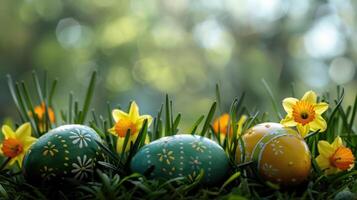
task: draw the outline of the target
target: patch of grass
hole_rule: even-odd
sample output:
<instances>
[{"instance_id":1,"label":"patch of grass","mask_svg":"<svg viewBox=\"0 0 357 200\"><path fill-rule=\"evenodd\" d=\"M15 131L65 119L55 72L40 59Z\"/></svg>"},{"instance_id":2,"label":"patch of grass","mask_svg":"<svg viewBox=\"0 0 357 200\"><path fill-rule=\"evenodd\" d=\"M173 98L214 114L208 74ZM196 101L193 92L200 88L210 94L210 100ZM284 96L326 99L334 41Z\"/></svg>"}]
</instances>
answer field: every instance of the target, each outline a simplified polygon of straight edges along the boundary
<instances>
[{"instance_id":1,"label":"patch of grass","mask_svg":"<svg viewBox=\"0 0 357 200\"><path fill-rule=\"evenodd\" d=\"M34 131L34 136L38 137L44 134L51 128L65 124L75 123L87 125L93 128L103 140L104 144L99 143L108 155L108 161L99 163L101 167L96 172L97 178L91 182L69 182L66 186L60 187L48 186L44 188L32 186L25 181L20 169L2 170L0 174L0 199L123 199L238 199L331 199L341 192L348 193L357 193L357 170L339 173L331 176L326 176L318 167L314 159L312 159L312 170L308 181L296 187L284 188L269 182L265 182L258 177L248 176L248 174L257 174L250 163L235 164L235 150L242 139L241 135L233 134L233 145L228 144L229 136L222 141L214 133L211 125L214 117L222 114L221 95L217 84L216 89L216 100L205 115L201 115L192 125L191 134L196 134L210 138L218 142L226 150L231 162L232 170L226 180L217 185L208 187L199 183L204 174L203 170L194 180L183 177L176 178L169 180L151 180L140 174L130 172L129 165L130 161L135 154L144 144L145 139L147 134L152 141L165 136L175 135L180 132L180 122L183 115L174 113L173 104L168 95L165 96L164 101L153 121L153 126L149 130L146 120L137 140L129 143L129 130L126 136L123 147L129 146L129 152L120 154L116 153L116 137L108 133L108 129L114 125L111 114L112 107L108 101L107 106L107 113L99 114L89 109L96 82L96 73L94 71L85 96L83 102L75 101L73 93L69 94L69 103L67 109L56 109L53 103L57 84L57 79L48 85L47 73L43 78L42 85L36 73L33 73L33 84L37 95L31 96L27 85L23 82L15 82L8 76L9 88L19 115L19 121L16 125L26 122L30 122ZM356 156L357 149L357 138L355 126L357 107L357 95L353 106L342 107L344 92L342 88L338 88L336 96L327 92L322 99L330 104L330 109L323 115L328 122L328 130L324 133L315 132L306 137L306 141L311 151L313 158L317 156L317 141L324 139L331 142L337 135L341 136ZM247 116L247 120L243 128L243 132L256 124L269 121L273 118L282 118L278 107L280 103L274 96L267 83L263 80L263 85L266 89L275 111L274 117L257 110L252 111L244 105L245 93L233 100L229 111L232 128L236 134L238 120L243 114ZM30 117L29 112L34 113L35 106L43 102L46 106L46 127L43 131L39 126L39 120L36 116ZM49 121L49 107L54 109L56 115L59 119L55 125Z\"/></svg>"}]
</instances>

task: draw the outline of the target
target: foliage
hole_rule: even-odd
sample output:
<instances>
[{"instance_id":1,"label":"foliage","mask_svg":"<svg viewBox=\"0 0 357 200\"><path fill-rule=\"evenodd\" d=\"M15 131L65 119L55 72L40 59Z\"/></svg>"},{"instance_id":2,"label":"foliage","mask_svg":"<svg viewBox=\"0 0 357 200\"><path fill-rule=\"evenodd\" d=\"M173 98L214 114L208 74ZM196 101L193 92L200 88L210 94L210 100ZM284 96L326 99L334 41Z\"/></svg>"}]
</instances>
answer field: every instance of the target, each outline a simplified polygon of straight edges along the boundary
<instances>
[{"instance_id":1,"label":"foliage","mask_svg":"<svg viewBox=\"0 0 357 200\"><path fill-rule=\"evenodd\" d=\"M134 155L144 144L147 134L152 142L161 137L174 135L180 132L180 122L182 117L180 113L175 114L173 102L167 94L164 103L160 108L154 120L153 127L149 130L146 120L135 143L128 143L129 133L128 132L123 146L130 145L129 152L116 153L116 137L108 133L108 129L114 125L111 115L112 106L107 103L107 114L98 114L93 110L89 110L96 82L96 72L93 72L85 98L82 103L74 99L74 95L70 92L69 97L68 109L54 109L58 120L53 124L49 121L48 112L48 107L53 107L54 96L58 80L54 80L49 86L46 73L41 84L37 74L33 72L33 81L37 92L35 102L28 90L28 86L23 82L13 82L10 76L8 76L10 90L20 117L19 124L29 121L34 129L34 135L38 137L44 134L50 129L56 126L73 123L88 125L95 129L104 141L104 145L99 143L108 154L109 158L107 162L100 162L101 169L96 171L97 175L96 179L89 183L71 182L59 188L54 186L38 187L27 184L20 170L2 170L0 174L0 193L1 199L159 199L296 199L333 199L340 191L357 193L356 181L357 169L330 176L323 175L313 158L313 169L308 181L297 187L289 188L283 188L269 182L265 182L257 177L251 163L235 164L235 151L242 136L236 134L237 126L232 127L234 131L231 139L236 142L228 146L229 135L220 144L226 151L230 158L232 169L225 182L215 186L210 187L200 184L200 180L204 174L203 170L193 181L184 177L167 180L149 180L143 175L130 173L129 166L130 160ZM333 106L323 115L328 121L328 128L326 133L313 133L305 137L314 159L317 155L317 142L322 139L330 142L339 134L356 155L357 151L357 139L354 125L357 111L357 95L353 106L342 107L344 92L343 88L338 87L336 100L331 93L325 93L321 98ZM241 115L245 114L248 118L244 126L243 131L256 124L268 121L270 117L268 113L246 107L244 103L245 93L234 99L229 110L230 118L235 125ZM190 133L204 136L217 141L221 141L213 132L211 122L215 115L223 112L220 104L221 100L220 90L217 84L216 89L217 100L212 105L207 114L201 116L193 123ZM29 117L28 113L34 111L34 102L39 104L44 101L47 106L46 113L46 130L39 130L37 116ZM263 81L276 111L275 115L281 117L274 94L267 83Z\"/></svg>"}]
</instances>

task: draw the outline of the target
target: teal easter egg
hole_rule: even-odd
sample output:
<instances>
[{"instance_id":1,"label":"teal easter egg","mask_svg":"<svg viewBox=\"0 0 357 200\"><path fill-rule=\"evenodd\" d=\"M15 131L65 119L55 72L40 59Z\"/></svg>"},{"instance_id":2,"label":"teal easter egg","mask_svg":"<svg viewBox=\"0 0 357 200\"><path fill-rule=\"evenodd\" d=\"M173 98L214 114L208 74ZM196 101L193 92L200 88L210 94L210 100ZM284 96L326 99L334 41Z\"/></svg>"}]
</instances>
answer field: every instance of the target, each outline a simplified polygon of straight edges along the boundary
<instances>
[{"instance_id":1,"label":"teal easter egg","mask_svg":"<svg viewBox=\"0 0 357 200\"><path fill-rule=\"evenodd\" d=\"M229 170L229 161L225 152L216 142L204 137L184 134L186 135L179 135L164 137L158 140L152 142L144 146L133 158L131 162L131 171L143 174L150 171L149 177L154 178L161 178L168 179L186 176L184 177L192 178L198 175L202 169L204 172L203 183L210 185L221 182L226 176Z\"/></svg>"},{"instance_id":2,"label":"teal easter egg","mask_svg":"<svg viewBox=\"0 0 357 200\"><path fill-rule=\"evenodd\" d=\"M30 183L37 184L52 182L60 183L67 178L82 181L92 178L97 166L98 161L103 160L105 156L101 148L97 143L97 141L102 141L94 130L86 126L80 125L64 125L50 131L39 138L37 142L32 145L25 157L23 163L23 172L25 177Z\"/></svg>"}]
</instances>

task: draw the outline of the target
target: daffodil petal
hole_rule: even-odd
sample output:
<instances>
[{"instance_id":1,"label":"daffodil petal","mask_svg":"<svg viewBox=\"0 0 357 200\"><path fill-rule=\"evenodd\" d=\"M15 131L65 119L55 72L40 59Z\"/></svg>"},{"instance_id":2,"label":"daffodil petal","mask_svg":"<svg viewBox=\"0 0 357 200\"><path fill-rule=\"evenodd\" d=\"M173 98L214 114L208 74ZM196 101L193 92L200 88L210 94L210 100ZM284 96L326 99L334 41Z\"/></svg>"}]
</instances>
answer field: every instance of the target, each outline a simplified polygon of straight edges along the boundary
<instances>
[{"instance_id":1,"label":"daffodil petal","mask_svg":"<svg viewBox=\"0 0 357 200\"><path fill-rule=\"evenodd\" d=\"M316 161L320 169L323 170L327 169L331 167L330 162L328 158L321 155L320 155L316 157Z\"/></svg>"},{"instance_id":2,"label":"daffodil petal","mask_svg":"<svg viewBox=\"0 0 357 200\"><path fill-rule=\"evenodd\" d=\"M325 131L327 127L327 123L326 122L322 117L321 115L317 115L317 116L313 121L309 123L309 125L312 131L315 131L320 130L320 132L324 132Z\"/></svg>"},{"instance_id":3,"label":"daffodil petal","mask_svg":"<svg viewBox=\"0 0 357 200\"><path fill-rule=\"evenodd\" d=\"M331 165L331 167L326 170L325 169L325 174L328 175L335 174L341 171L341 170L335 167L332 167Z\"/></svg>"},{"instance_id":4,"label":"daffodil petal","mask_svg":"<svg viewBox=\"0 0 357 200\"><path fill-rule=\"evenodd\" d=\"M147 135L144 142L146 144L150 143L150 139L148 135Z\"/></svg>"},{"instance_id":5,"label":"daffodil petal","mask_svg":"<svg viewBox=\"0 0 357 200\"><path fill-rule=\"evenodd\" d=\"M115 130L115 127L114 127L110 129L108 129L108 132L116 136L117 136L117 134Z\"/></svg>"},{"instance_id":6,"label":"daffodil petal","mask_svg":"<svg viewBox=\"0 0 357 200\"><path fill-rule=\"evenodd\" d=\"M139 117L139 119L141 122L142 124L144 120L147 119L148 120L147 124L148 122L148 128L151 124L153 119L152 116L148 115L143 115Z\"/></svg>"},{"instance_id":7,"label":"daffodil petal","mask_svg":"<svg viewBox=\"0 0 357 200\"><path fill-rule=\"evenodd\" d=\"M308 134L310 129L309 125L306 125L304 126L300 124L297 124L297 127L298 131L302 137L304 137Z\"/></svg>"},{"instance_id":8,"label":"daffodil petal","mask_svg":"<svg viewBox=\"0 0 357 200\"><path fill-rule=\"evenodd\" d=\"M114 109L112 112L112 115L115 122L117 122L121 119L128 117L130 116L126 113L118 109Z\"/></svg>"},{"instance_id":9,"label":"daffodil petal","mask_svg":"<svg viewBox=\"0 0 357 200\"><path fill-rule=\"evenodd\" d=\"M285 126L292 127L292 126L296 126L297 124L294 120L292 115L287 115L285 118L280 121L281 124Z\"/></svg>"},{"instance_id":10,"label":"daffodil petal","mask_svg":"<svg viewBox=\"0 0 357 200\"><path fill-rule=\"evenodd\" d=\"M17 137L30 137L31 135L31 127L30 123L26 123L22 125L16 130L16 133Z\"/></svg>"},{"instance_id":11,"label":"daffodil petal","mask_svg":"<svg viewBox=\"0 0 357 200\"><path fill-rule=\"evenodd\" d=\"M340 136L337 136L331 145L334 149L338 149L339 147L343 146L343 142Z\"/></svg>"},{"instance_id":12,"label":"daffodil petal","mask_svg":"<svg viewBox=\"0 0 357 200\"><path fill-rule=\"evenodd\" d=\"M247 118L247 116L246 115L242 115L239 120L237 124L238 126L237 131L237 135L241 135L243 126Z\"/></svg>"},{"instance_id":13,"label":"daffodil petal","mask_svg":"<svg viewBox=\"0 0 357 200\"><path fill-rule=\"evenodd\" d=\"M118 137L117 140L117 151L118 153L122 153L123 151L126 152L130 149L131 143L134 143L137 138L138 135L136 134L137 135L132 135L130 136L127 144L125 150L124 148L123 150L124 146L125 137Z\"/></svg>"},{"instance_id":14,"label":"daffodil petal","mask_svg":"<svg viewBox=\"0 0 357 200\"><path fill-rule=\"evenodd\" d=\"M117 151L118 153L122 153L123 151L125 152L129 149L130 143L130 141L128 141L127 146L124 151L124 149L123 148L125 147L123 147L124 143L125 139L124 137L118 137L117 140Z\"/></svg>"},{"instance_id":15,"label":"daffodil petal","mask_svg":"<svg viewBox=\"0 0 357 200\"><path fill-rule=\"evenodd\" d=\"M354 163L353 163L348 170L348 171L353 169L355 165Z\"/></svg>"},{"instance_id":16,"label":"daffodil petal","mask_svg":"<svg viewBox=\"0 0 357 200\"><path fill-rule=\"evenodd\" d=\"M26 154L22 153L18 155L17 158L18 163L20 168L22 168L22 164L24 157L24 155Z\"/></svg>"},{"instance_id":17,"label":"daffodil petal","mask_svg":"<svg viewBox=\"0 0 357 200\"><path fill-rule=\"evenodd\" d=\"M326 141L322 140L324 141L319 141L318 144L318 148L319 154L325 157L326 158L330 158L334 153L336 149L330 144Z\"/></svg>"},{"instance_id":18,"label":"daffodil petal","mask_svg":"<svg viewBox=\"0 0 357 200\"><path fill-rule=\"evenodd\" d=\"M315 104L317 100L317 96L316 93L310 90L311 91L306 92L302 98L301 100L304 101L306 101L312 104Z\"/></svg>"},{"instance_id":19,"label":"daffodil petal","mask_svg":"<svg viewBox=\"0 0 357 200\"><path fill-rule=\"evenodd\" d=\"M283 104L282 102L284 110L288 113L292 113L293 111L293 107L299 100L295 98L286 98L283 100Z\"/></svg>"},{"instance_id":20,"label":"daffodil petal","mask_svg":"<svg viewBox=\"0 0 357 200\"><path fill-rule=\"evenodd\" d=\"M314 107L316 113L320 115L326 111L328 109L329 105L327 103L323 102L319 103L317 103Z\"/></svg>"},{"instance_id":21,"label":"daffodil petal","mask_svg":"<svg viewBox=\"0 0 357 200\"><path fill-rule=\"evenodd\" d=\"M220 142L222 145L226 137L226 134L224 134L220 133ZM228 145L229 145L229 144L228 143Z\"/></svg>"},{"instance_id":22,"label":"daffodil petal","mask_svg":"<svg viewBox=\"0 0 357 200\"><path fill-rule=\"evenodd\" d=\"M131 104L129 111L129 117L133 120L131 121L135 121L140 117L139 112L139 108L135 101L134 100Z\"/></svg>"},{"instance_id":23,"label":"daffodil petal","mask_svg":"<svg viewBox=\"0 0 357 200\"><path fill-rule=\"evenodd\" d=\"M15 132L7 125L3 125L5 126L2 126L2 132L5 138L5 139L12 138L16 138Z\"/></svg>"},{"instance_id":24,"label":"daffodil petal","mask_svg":"<svg viewBox=\"0 0 357 200\"><path fill-rule=\"evenodd\" d=\"M38 140L37 139L33 137L26 137L28 138L21 139L21 141L23 144L24 151L27 152L27 151L32 145L34 143Z\"/></svg>"},{"instance_id":25,"label":"daffodil petal","mask_svg":"<svg viewBox=\"0 0 357 200\"><path fill-rule=\"evenodd\" d=\"M12 166L18 159L18 157L17 157L10 159L10 160L7 165L8 166Z\"/></svg>"}]
</instances>

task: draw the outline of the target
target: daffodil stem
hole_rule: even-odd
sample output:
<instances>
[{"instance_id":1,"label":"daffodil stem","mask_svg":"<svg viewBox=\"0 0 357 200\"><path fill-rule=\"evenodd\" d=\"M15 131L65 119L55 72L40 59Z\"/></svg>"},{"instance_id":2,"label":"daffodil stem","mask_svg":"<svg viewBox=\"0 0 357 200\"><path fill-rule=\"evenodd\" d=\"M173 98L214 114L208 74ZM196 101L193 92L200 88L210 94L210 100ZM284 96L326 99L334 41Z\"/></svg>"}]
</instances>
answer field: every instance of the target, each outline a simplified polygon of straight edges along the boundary
<instances>
[{"instance_id":1,"label":"daffodil stem","mask_svg":"<svg viewBox=\"0 0 357 200\"><path fill-rule=\"evenodd\" d=\"M10 161L11 159L11 157L7 157L7 158L0 167L0 170L1 172Z\"/></svg>"}]
</instances>

